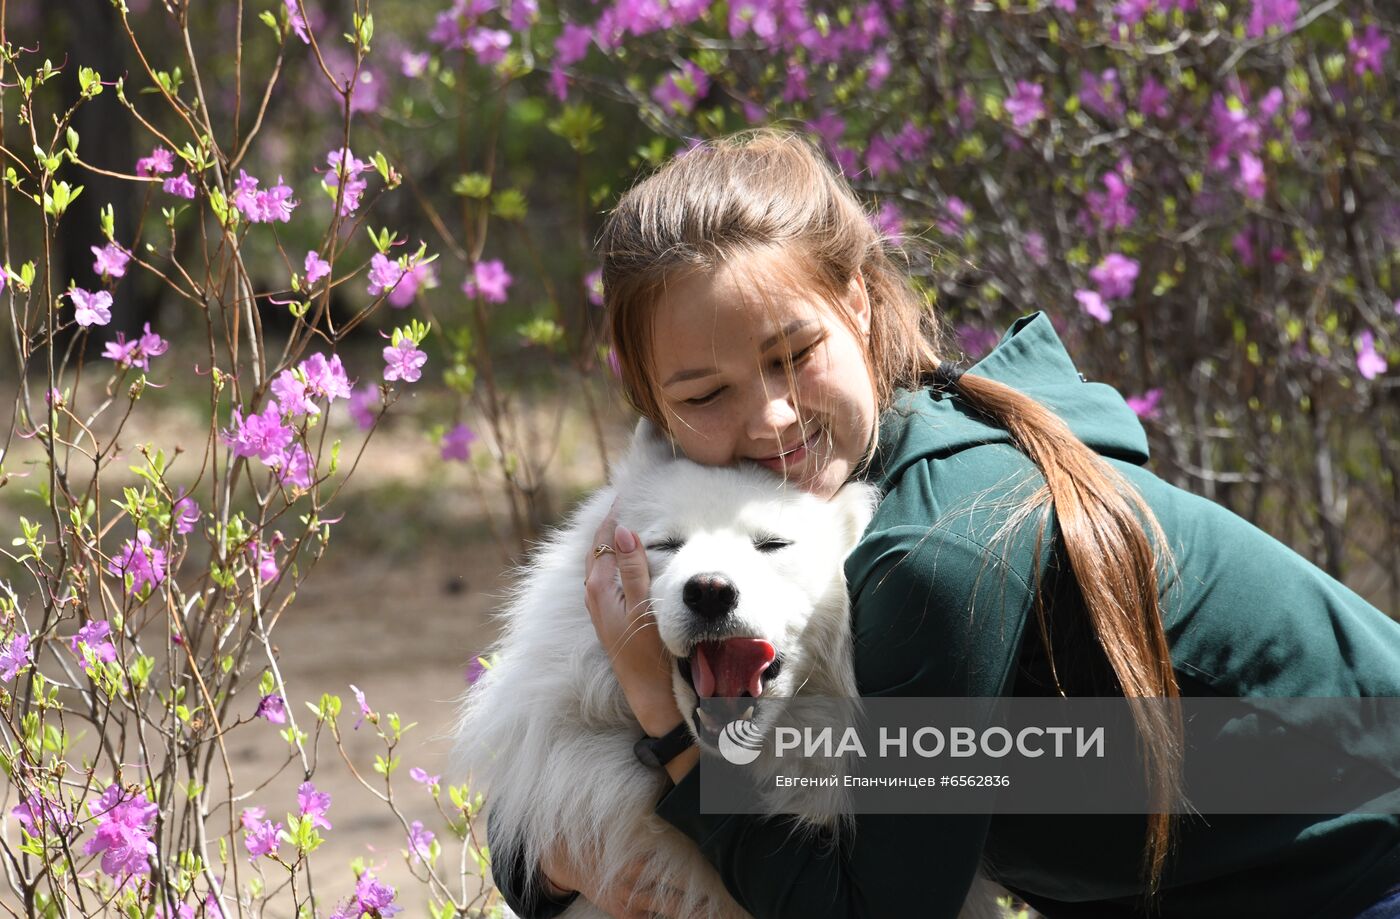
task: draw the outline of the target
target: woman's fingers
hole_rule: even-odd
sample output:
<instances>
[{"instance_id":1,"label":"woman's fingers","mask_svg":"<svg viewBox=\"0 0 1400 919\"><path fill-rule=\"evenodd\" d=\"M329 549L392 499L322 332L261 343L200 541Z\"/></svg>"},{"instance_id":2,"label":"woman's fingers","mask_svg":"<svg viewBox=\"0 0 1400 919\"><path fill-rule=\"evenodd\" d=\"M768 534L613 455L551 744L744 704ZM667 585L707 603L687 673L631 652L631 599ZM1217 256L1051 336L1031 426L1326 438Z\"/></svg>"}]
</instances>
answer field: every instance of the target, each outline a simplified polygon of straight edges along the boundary
<instances>
[{"instance_id":1,"label":"woman's fingers","mask_svg":"<svg viewBox=\"0 0 1400 919\"><path fill-rule=\"evenodd\" d=\"M616 525L614 532L614 546L629 629L640 630L652 624L650 620L649 595L650 581L646 555L634 534L624 526Z\"/></svg>"}]
</instances>

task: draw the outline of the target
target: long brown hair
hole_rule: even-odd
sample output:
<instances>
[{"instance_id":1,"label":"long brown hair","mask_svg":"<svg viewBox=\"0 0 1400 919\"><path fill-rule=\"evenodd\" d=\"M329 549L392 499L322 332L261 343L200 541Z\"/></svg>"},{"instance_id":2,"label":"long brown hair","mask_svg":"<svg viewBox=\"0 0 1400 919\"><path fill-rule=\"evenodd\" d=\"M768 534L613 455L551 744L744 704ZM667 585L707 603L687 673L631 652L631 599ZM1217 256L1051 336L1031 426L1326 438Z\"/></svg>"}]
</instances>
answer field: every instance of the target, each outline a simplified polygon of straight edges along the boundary
<instances>
[{"instance_id":1,"label":"long brown hair","mask_svg":"<svg viewBox=\"0 0 1400 919\"><path fill-rule=\"evenodd\" d=\"M704 143L673 159L627 192L607 218L600 239L605 308L624 388L633 406L664 429L668 423L655 397L649 366L653 308L669 281L693 271L709 272L733 258L779 246L828 304L838 305L858 272L869 296L871 321L866 355L881 410L890 407L897 389L912 389L942 362L943 336L939 321L894 262L897 251L874 229L850 187L809 139L772 129L760 129ZM1180 698L1159 607L1158 570L1169 561L1166 540L1151 510L1130 484L1073 434L1058 416L1018 390L987 378L964 373L956 393L971 408L1006 429L1046 481L1015 517L1023 519L1051 506L1094 633L1126 698L1143 701L1134 708L1152 806L1143 861L1150 893L1158 886L1171 839L1170 804L1177 799L1181 764L1181 725L1174 706L1151 702ZM1047 614L1038 595L1035 614L1049 654Z\"/></svg>"}]
</instances>

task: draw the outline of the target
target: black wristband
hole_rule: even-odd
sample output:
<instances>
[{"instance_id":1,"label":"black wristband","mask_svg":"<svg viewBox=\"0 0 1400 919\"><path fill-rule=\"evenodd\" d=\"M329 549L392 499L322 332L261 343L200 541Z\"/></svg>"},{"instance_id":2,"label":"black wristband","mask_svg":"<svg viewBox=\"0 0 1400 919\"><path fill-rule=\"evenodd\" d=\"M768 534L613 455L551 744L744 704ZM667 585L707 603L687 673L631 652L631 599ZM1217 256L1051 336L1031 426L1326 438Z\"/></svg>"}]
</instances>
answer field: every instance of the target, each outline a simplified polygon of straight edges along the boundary
<instances>
[{"instance_id":1,"label":"black wristband","mask_svg":"<svg viewBox=\"0 0 1400 919\"><path fill-rule=\"evenodd\" d=\"M643 736L634 745L634 753L640 762L649 767L661 768L694 745L695 741L686 723L683 721L661 738Z\"/></svg>"}]
</instances>

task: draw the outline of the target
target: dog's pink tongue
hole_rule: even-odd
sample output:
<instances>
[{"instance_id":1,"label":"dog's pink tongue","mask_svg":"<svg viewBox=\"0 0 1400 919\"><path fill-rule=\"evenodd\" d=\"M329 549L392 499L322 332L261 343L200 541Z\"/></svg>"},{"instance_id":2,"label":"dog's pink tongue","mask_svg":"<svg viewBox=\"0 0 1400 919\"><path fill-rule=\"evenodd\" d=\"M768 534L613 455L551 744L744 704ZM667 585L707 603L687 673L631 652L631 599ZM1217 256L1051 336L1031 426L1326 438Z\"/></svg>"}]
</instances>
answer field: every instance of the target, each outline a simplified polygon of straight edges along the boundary
<instances>
[{"instance_id":1,"label":"dog's pink tongue","mask_svg":"<svg viewBox=\"0 0 1400 919\"><path fill-rule=\"evenodd\" d=\"M698 645L694 657L693 676L697 694L702 698L738 698L746 691L756 699L762 692L762 674L773 661L776 653L772 644L762 639L746 638L734 638L719 642L709 642Z\"/></svg>"}]
</instances>

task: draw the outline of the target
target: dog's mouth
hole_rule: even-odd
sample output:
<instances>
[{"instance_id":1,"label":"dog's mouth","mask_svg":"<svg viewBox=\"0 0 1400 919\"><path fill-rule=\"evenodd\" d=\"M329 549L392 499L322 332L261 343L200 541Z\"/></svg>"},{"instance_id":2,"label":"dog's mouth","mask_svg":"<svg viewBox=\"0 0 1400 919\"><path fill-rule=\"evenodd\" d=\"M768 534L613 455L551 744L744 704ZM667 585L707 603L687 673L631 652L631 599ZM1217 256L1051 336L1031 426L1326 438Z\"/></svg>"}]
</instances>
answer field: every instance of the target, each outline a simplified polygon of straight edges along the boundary
<instances>
[{"instance_id":1,"label":"dog's mouth","mask_svg":"<svg viewBox=\"0 0 1400 919\"><path fill-rule=\"evenodd\" d=\"M782 657L770 642L756 638L729 638L698 643L688 656L677 660L679 673L695 692L699 702L695 711L695 724L706 740L715 743L725 726L735 720L753 720L757 712L758 700L782 669Z\"/></svg>"}]
</instances>

